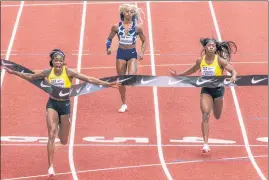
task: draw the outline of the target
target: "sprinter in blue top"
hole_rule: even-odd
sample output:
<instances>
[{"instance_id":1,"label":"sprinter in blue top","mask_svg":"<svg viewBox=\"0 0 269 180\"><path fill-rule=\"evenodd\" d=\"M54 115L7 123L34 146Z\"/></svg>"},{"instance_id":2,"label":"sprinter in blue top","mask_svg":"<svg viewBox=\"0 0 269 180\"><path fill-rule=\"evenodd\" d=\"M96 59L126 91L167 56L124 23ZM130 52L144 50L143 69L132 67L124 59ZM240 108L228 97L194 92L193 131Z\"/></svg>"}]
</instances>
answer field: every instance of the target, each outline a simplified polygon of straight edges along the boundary
<instances>
[{"instance_id":1,"label":"sprinter in blue top","mask_svg":"<svg viewBox=\"0 0 269 180\"><path fill-rule=\"evenodd\" d=\"M144 53L146 48L146 40L145 36L141 27L142 24L141 13L143 13L142 10L133 4L122 4L119 9L121 21L119 23L112 26L111 31L107 39L106 46L107 54L110 55L111 53L111 48L112 40L117 33L119 44L117 51L116 62L116 68L118 75L136 75L137 73L138 64L137 60L143 60ZM126 86L120 86L119 91L121 96L122 104L121 109L120 107L119 112L124 112L127 110L126 95ZM137 54L136 47L136 39L138 35L142 42L141 51L139 55Z\"/></svg>"}]
</instances>

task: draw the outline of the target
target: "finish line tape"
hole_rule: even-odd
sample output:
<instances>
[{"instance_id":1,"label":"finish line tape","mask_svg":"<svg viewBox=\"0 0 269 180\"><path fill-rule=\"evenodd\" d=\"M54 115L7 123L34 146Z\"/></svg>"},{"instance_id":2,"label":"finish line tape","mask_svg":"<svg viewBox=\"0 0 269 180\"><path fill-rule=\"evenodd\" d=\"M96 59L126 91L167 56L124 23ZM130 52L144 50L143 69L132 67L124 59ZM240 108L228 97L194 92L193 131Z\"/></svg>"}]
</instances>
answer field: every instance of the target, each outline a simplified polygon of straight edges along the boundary
<instances>
[{"instance_id":1,"label":"finish line tape","mask_svg":"<svg viewBox=\"0 0 269 180\"><path fill-rule=\"evenodd\" d=\"M124 75L120 76L113 76L109 77L101 78L101 80L109 82L115 81L119 79L123 86L151 87L155 86L158 87L179 87L183 88L198 87L206 87L211 88L233 86L268 86L268 75L253 75L237 76L237 80L234 84L226 79L231 77L229 76L219 76L215 77L206 76L208 77L194 76L161 76L139 75ZM85 82L80 84L74 85L70 88L62 88L51 85L47 80L43 79L28 81L47 93L57 98L66 99L70 97L82 95L99 91L107 87L108 86L97 85ZM1 66L5 66L12 70L24 73L29 73L33 74L34 72L20 65L13 62L1 59Z\"/></svg>"}]
</instances>

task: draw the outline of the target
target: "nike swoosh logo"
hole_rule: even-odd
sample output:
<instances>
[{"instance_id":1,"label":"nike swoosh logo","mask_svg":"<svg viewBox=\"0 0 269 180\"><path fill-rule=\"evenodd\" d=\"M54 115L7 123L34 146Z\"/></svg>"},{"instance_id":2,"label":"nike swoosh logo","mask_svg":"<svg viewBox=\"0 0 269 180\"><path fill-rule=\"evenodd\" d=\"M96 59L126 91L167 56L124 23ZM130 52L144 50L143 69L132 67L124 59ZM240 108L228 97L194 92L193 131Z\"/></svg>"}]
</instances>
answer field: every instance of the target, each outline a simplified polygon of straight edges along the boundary
<instances>
[{"instance_id":1,"label":"nike swoosh logo","mask_svg":"<svg viewBox=\"0 0 269 180\"><path fill-rule=\"evenodd\" d=\"M141 80L141 84L147 84L153 81L158 80L156 79L155 79L144 81L143 77Z\"/></svg>"},{"instance_id":2,"label":"nike swoosh logo","mask_svg":"<svg viewBox=\"0 0 269 180\"><path fill-rule=\"evenodd\" d=\"M51 87L51 86L43 84L43 82L42 80L40 84L42 88L43 87Z\"/></svg>"},{"instance_id":3,"label":"nike swoosh logo","mask_svg":"<svg viewBox=\"0 0 269 180\"><path fill-rule=\"evenodd\" d=\"M133 77L128 77L130 78L123 79L118 82L123 82L127 80L132 78Z\"/></svg>"},{"instance_id":4,"label":"nike swoosh logo","mask_svg":"<svg viewBox=\"0 0 269 180\"><path fill-rule=\"evenodd\" d=\"M69 95L70 92L66 93L62 93L62 89L59 94L60 97L63 97Z\"/></svg>"},{"instance_id":5,"label":"nike swoosh logo","mask_svg":"<svg viewBox=\"0 0 269 180\"><path fill-rule=\"evenodd\" d=\"M251 81L252 84L256 84L264 80L268 79L269 78L258 79L260 80L256 80L255 81L254 76Z\"/></svg>"},{"instance_id":6,"label":"nike swoosh logo","mask_svg":"<svg viewBox=\"0 0 269 180\"><path fill-rule=\"evenodd\" d=\"M79 88L79 89L76 90L77 93L79 93L82 87L81 85Z\"/></svg>"},{"instance_id":7,"label":"nike swoosh logo","mask_svg":"<svg viewBox=\"0 0 269 180\"><path fill-rule=\"evenodd\" d=\"M177 80L179 81L172 81L170 78L168 84L171 85L173 85L183 81L187 79Z\"/></svg>"},{"instance_id":8,"label":"nike swoosh logo","mask_svg":"<svg viewBox=\"0 0 269 180\"><path fill-rule=\"evenodd\" d=\"M86 86L86 90L89 91L91 89L92 85L91 83L89 86Z\"/></svg>"},{"instance_id":9,"label":"nike swoosh logo","mask_svg":"<svg viewBox=\"0 0 269 180\"><path fill-rule=\"evenodd\" d=\"M24 70L22 70L21 73L24 73Z\"/></svg>"},{"instance_id":10,"label":"nike swoosh logo","mask_svg":"<svg viewBox=\"0 0 269 180\"><path fill-rule=\"evenodd\" d=\"M69 103L67 104L65 105L68 106L71 104Z\"/></svg>"},{"instance_id":11,"label":"nike swoosh logo","mask_svg":"<svg viewBox=\"0 0 269 180\"><path fill-rule=\"evenodd\" d=\"M200 79L197 79L196 84L199 85L206 84L204 83L211 82L215 82L213 81L212 80L212 79L201 81L198 80Z\"/></svg>"}]
</instances>

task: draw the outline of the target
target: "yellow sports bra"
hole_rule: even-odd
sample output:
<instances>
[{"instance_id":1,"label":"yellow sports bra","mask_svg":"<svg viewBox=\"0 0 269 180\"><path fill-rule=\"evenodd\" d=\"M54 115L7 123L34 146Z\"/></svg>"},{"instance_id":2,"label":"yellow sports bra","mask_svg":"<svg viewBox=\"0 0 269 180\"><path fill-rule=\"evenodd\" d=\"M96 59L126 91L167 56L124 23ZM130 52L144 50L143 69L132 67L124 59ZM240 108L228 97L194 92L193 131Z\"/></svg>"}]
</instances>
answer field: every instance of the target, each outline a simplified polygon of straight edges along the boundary
<instances>
[{"instance_id":1,"label":"yellow sports bra","mask_svg":"<svg viewBox=\"0 0 269 180\"><path fill-rule=\"evenodd\" d=\"M66 71L66 67L64 66L63 65L63 70L61 75L58 75L60 76L55 75L54 70L54 66L52 69L48 77L48 81L53 85L58 87L67 88L71 88L72 84L68 76Z\"/></svg>"},{"instance_id":2,"label":"yellow sports bra","mask_svg":"<svg viewBox=\"0 0 269 180\"><path fill-rule=\"evenodd\" d=\"M215 57L213 63L209 64L206 63L205 57L204 55L200 64L200 67L202 76L222 76L223 72L223 71L220 66L218 62L218 55L215 55Z\"/></svg>"}]
</instances>

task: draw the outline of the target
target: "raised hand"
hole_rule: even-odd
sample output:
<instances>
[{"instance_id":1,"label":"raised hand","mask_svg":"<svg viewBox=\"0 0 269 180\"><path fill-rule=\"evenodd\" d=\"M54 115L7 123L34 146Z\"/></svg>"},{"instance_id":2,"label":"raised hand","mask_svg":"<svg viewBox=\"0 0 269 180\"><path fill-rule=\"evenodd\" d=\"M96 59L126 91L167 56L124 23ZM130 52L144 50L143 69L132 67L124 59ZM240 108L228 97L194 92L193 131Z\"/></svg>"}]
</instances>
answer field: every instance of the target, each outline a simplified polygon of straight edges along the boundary
<instances>
[{"instance_id":1,"label":"raised hand","mask_svg":"<svg viewBox=\"0 0 269 180\"><path fill-rule=\"evenodd\" d=\"M14 70L12 70L4 66L3 65L3 69L4 69L10 74L14 74Z\"/></svg>"},{"instance_id":2,"label":"raised hand","mask_svg":"<svg viewBox=\"0 0 269 180\"><path fill-rule=\"evenodd\" d=\"M113 88L118 88L122 85L121 81L120 83L118 78L116 81L110 83L109 86Z\"/></svg>"}]
</instances>

